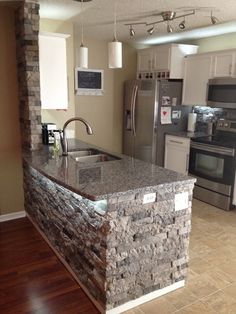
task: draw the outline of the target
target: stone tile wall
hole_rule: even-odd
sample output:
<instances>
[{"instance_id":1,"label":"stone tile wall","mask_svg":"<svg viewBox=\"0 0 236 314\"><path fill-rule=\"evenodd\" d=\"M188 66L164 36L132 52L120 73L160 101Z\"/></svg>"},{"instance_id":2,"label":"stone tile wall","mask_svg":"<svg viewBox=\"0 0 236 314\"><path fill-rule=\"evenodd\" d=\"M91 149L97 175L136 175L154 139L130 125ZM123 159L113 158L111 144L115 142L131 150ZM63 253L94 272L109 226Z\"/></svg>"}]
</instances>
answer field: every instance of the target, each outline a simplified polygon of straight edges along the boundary
<instances>
[{"instance_id":1,"label":"stone tile wall","mask_svg":"<svg viewBox=\"0 0 236 314\"><path fill-rule=\"evenodd\" d=\"M168 185L156 189L157 198L155 203L142 205L143 193L128 193L122 196L107 199L107 206L105 210L97 210L92 202L64 188L43 176L35 170L25 164L24 168L25 182L26 211L44 233L55 248L67 262L84 285L99 304L102 309L108 310L151 292L170 285L186 278L188 263L188 252L191 212L191 202L193 185L188 183ZM189 205L187 209L176 212L174 208L175 193L185 192L189 191Z\"/></svg>"},{"instance_id":2,"label":"stone tile wall","mask_svg":"<svg viewBox=\"0 0 236 314\"><path fill-rule=\"evenodd\" d=\"M16 10L15 15L16 43L16 49L18 72L19 96L20 124L21 129L22 147L23 149L32 150L36 150L40 148L42 144L41 127L41 113L40 90L39 61L38 35L39 29L39 5L37 0L26 0L18 3L19 5Z\"/></svg>"}]
</instances>

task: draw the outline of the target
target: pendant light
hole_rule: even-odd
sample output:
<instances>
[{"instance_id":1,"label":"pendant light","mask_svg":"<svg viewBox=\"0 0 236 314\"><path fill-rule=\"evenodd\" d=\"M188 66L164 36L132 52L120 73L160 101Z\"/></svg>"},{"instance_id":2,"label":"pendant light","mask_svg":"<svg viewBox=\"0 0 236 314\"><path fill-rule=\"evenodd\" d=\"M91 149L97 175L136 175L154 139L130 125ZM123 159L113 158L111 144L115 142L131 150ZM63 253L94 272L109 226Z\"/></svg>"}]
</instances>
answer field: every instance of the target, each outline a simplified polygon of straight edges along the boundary
<instances>
[{"instance_id":1,"label":"pendant light","mask_svg":"<svg viewBox=\"0 0 236 314\"><path fill-rule=\"evenodd\" d=\"M82 24L81 29L81 44L79 50L79 67L84 68L88 68L88 48L84 46L84 29L83 12L83 4L84 0L81 0L81 20Z\"/></svg>"},{"instance_id":2,"label":"pendant light","mask_svg":"<svg viewBox=\"0 0 236 314\"><path fill-rule=\"evenodd\" d=\"M117 2L115 3L114 16L114 38L113 42L109 42L108 45L108 54L109 68L115 69L116 68L122 68L122 43L117 40L117 29L116 16L117 6Z\"/></svg>"}]
</instances>

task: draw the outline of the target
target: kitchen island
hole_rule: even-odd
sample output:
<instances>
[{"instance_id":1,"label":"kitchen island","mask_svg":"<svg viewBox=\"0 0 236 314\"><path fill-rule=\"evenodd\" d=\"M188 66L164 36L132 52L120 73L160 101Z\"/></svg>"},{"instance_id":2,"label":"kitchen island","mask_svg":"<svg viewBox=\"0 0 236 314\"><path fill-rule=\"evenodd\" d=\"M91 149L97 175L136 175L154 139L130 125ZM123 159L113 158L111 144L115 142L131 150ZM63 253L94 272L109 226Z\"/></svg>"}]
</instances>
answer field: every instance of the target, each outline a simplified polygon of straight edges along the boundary
<instances>
[{"instance_id":1,"label":"kitchen island","mask_svg":"<svg viewBox=\"0 0 236 314\"><path fill-rule=\"evenodd\" d=\"M86 163L78 162L70 156L53 156L49 149L45 148L41 151L24 154L24 174L25 208L29 218L45 238L97 307L101 313L119 313L164 294L184 286L184 281L187 275L189 234L191 226L191 204L194 179L123 155L116 155L121 159L94 163ZM70 149L85 149L92 146L78 141L71 141L69 145Z\"/></svg>"}]
</instances>

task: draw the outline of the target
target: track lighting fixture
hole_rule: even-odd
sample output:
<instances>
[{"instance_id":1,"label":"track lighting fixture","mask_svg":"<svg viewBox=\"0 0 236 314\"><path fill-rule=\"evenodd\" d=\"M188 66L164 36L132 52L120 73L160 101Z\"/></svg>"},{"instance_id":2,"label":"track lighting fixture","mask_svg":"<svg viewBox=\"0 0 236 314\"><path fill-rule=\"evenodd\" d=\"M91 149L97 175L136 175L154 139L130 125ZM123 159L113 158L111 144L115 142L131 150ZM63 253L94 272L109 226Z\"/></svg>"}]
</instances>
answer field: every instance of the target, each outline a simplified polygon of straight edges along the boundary
<instances>
[{"instance_id":1,"label":"track lighting fixture","mask_svg":"<svg viewBox=\"0 0 236 314\"><path fill-rule=\"evenodd\" d=\"M135 32L132 25L130 25L130 37L134 37L135 36Z\"/></svg>"},{"instance_id":2,"label":"track lighting fixture","mask_svg":"<svg viewBox=\"0 0 236 314\"><path fill-rule=\"evenodd\" d=\"M147 31L149 35L152 35L153 34L155 30L155 26L154 25L149 29Z\"/></svg>"},{"instance_id":3,"label":"track lighting fixture","mask_svg":"<svg viewBox=\"0 0 236 314\"><path fill-rule=\"evenodd\" d=\"M181 23L180 21L179 27L182 31L183 30L186 28L185 21L185 17L184 19Z\"/></svg>"},{"instance_id":4,"label":"track lighting fixture","mask_svg":"<svg viewBox=\"0 0 236 314\"><path fill-rule=\"evenodd\" d=\"M213 16L213 12L211 10L211 23L214 25L218 23L219 21L219 19L217 17Z\"/></svg>"},{"instance_id":5,"label":"track lighting fixture","mask_svg":"<svg viewBox=\"0 0 236 314\"><path fill-rule=\"evenodd\" d=\"M173 20L180 19L181 19L179 25L178 25L180 30L185 30L186 28L186 23L185 19L186 17L191 15L195 15L198 10L201 10L197 8L196 9L188 10L184 10L182 14L180 12L170 11L164 11L160 13L154 14L149 15L151 16L147 16L147 18L155 16L160 16L159 20L153 21L149 23L150 22L139 20L141 21L134 20L127 23L125 25L130 27L130 36L134 36L133 26L140 25L146 26L147 27L151 27L146 30L149 35L153 34L158 23L167 23L167 27L166 29L168 33L172 33L174 31L171 25L170 24ZM213 25L218 23L219 19L215 16L213 16L213 12L211 10L210 20ZM205 9L209 12L209 7Z\"/></svg>"}]
</instances>

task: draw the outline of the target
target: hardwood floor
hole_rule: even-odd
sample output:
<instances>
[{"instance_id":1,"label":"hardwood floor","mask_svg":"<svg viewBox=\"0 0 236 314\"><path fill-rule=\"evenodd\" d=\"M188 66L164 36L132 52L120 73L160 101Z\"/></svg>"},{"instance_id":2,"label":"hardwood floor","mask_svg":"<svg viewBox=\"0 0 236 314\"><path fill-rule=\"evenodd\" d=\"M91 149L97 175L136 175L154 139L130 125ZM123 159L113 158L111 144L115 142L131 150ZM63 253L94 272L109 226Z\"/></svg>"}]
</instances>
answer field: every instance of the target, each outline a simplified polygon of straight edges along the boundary
<instances>
[{"instance_id":1,"label":"hardwood floor","mask_svg":"<svg viewBox=\"0 0 236 314\"><path fill-rule=\"evenodd\" d=\"M97 314L99 313L92 303L45 242L34 228L27 218L23 218L17 220L6 222L0 224L0 314L24 314L28 313L35 314Z\"/></svg>"}]
</instances>

